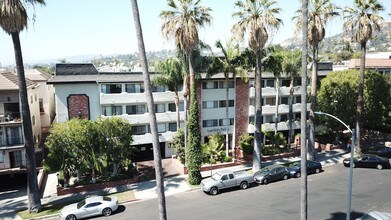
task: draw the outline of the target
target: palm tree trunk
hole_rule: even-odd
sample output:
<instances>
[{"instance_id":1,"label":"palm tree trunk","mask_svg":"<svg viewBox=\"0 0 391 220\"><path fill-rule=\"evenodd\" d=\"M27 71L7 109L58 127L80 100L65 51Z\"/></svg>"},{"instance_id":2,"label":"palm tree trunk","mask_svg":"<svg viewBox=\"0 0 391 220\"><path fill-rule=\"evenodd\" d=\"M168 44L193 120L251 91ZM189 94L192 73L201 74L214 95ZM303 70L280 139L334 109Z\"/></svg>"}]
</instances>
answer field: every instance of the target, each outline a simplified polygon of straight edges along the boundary
<instances>
[{"instance_id":1,"label":"palm tree trunk","mask_svg":"<svg viewBox=\"0 0 391 220\"><path fill-rule=\"evenodd\" d=\"M254 145L253 162L253 166L252 170L255 172L259 170L261 167L261 157L262 151L261 153L262 145L262 121L263 123L262 116L262 88L261 83L262 81L261 68L262 50L258 50L257 52L256 50L256 59L255 82L255 126L254 137L255 141Z\"/></svg>"},{"instance_id":2,"label":"palm tree trunk","mask_svg":"<svg viewBox=\"0 0 391 220\"><path fill-rule=\"evenodd\" d=\"M188 76L185 76L183 80L183 85L184 109L184 147L186 153L187 146L188 134L187 124L188 120L189 105L188 94L189 96L188 81ZM187 159L187 155L185 154L184 160L184 164L186 167Z\"/></svg>"},{"instance_id":3,"label":"palm tree trunk","mask_svg":"<svg viewBox=\"0 0 391 220\"><path fill-rule=\"evenodd\" d=\"M356 143L355 148L357 153L361 155L361 140L362 122L362 118L364 99L363 101L364 89L364 85L365 67L366 47L366 41L365 43L361 43L361 54L360 71L360 75L358 91L357 107L356 118Z\"/></svg>"},{"instance_id":4,"label":"palm tree trunk","mask_svg":"<svg viewBox=\"0 0 391 220\"><path fill-rule=\"evenodd\" d=\"M189 64L190 86L190 90L194 87L196 90L195 83L195 78L194 67L193 52L191 49L187 55Z\"/></svg>"},{"instance_id":5,"label":"palm tree trunk","mask_svg":"<svg viewBox=\"0 0 391 220\"><path fill-rule=\"evenodd\" d=\"M229 95L229 85L228 87L229 79L229 73L227 73L225 77L226 89L226 123L225 127L226 131L225 133L226 143L226 157L230 156L229 155L229 131L228 133L229 125L229 107L228 103Z\"/></svg>"},{"instance_id":6,"label":"palm tree trunk","mask_svg":"<svg viewBox=\"0 0 391 220\"><path fill-rule=\"evenodd\" d=\"M18 31L11 34L12 38L14 47L16 66L19 83L19 89L21 105L24 140L26 150L27 182L28 208L29 212L39 212L41 209L41 204L39 191L38 187L36 166L35 149L34 145L32 128L31 117L28 99L26 82L25 77L21 45Z\"/></svg>"},{"instance_id":7,"label":"palm tree trunk","mask_svg":"<svg viewBox=\"0 0 391 220\"><path fill-rule=\"evenodd\" d=\"M295 78L291 77L290 84L290 94L288 103L289 107L289 118L288 125L289 129L288 140L288 145L290 148L291 144L292 137L292 133L293 127L292 129L293 115L293 101L294 83L294 79Z\"/></svg>"},{"instance_id":8,"label":"palm tree trunk","mask_svg":"<svg viewBox=\"0 0 391 220\"><path fill-rule=\"evenodd\" d=\"M158 198L159 220L166 220L167 218L166 205L164 189L164 185L162 167L160 147L157 125L156 116L154 109L154 102L151 89L151 84L148 70L148 66L147 61L144 44L142 31L138 8L137 0L131 0L134 21L135 23L136 32L138 44L139 54L142 66L143 77L146 96L149 113L152 138L153 149L155 169L157 190Z\"/></svg>"},{"instance_id":9,"label":"palm tree trunk","mask_svg":"<svg viewBox=\"0 0 391 220\"><path fill-rule=\"evenodd\" d=\"M307 125L306 121L307 107L307 64L308 42L308 0L302 0L302 4L301 8L302 14L302 56L301 75L302 79L301 92L301 176L300 183L301 193L301 203L300 220L308 220L308 203L307 172L306 168L307 158L307 140L306 135Z\"/></svg>"},{"instance_id":10,"label":"palm tree trunk","mask_svg":"<svg viewBox=\"0 0 391 220\"><path fill-rule=\"evenodd\" d=\"M317 83L318 55L318 51L317 47L313 47L312 49L313 59L312 74L311 79L311 102L310 107L309 124L309 128L308 149L308 155L310 160L315 160L316 158L315 145L315 133L316 135L315 128L315 119L316 103L317 87Z\"/></svg>"},{"instance_id":11,"label":"palm tree trunk","mask_svg":"<svg viewBox=\"0 0 391 220\"><path fill-rule=\"evenodd\" d=\"M276 77L276 103L275 118L275 135L277 134L278 130L278 116L279 100L279 79L280 78Z\"/></svg>"},{"instance_id":12,"label":"palm tree trunk","mask_svg":"<svg viewBox=\"0 0 391 220\"><path fill-rule=\"evenodd\" d=\"M175 102L174 100L176 108L177 122L177 131L179 131L180 127L180 119L179 104L179 97L178 92L175 88Z\"/></svg>"}]
</instances>

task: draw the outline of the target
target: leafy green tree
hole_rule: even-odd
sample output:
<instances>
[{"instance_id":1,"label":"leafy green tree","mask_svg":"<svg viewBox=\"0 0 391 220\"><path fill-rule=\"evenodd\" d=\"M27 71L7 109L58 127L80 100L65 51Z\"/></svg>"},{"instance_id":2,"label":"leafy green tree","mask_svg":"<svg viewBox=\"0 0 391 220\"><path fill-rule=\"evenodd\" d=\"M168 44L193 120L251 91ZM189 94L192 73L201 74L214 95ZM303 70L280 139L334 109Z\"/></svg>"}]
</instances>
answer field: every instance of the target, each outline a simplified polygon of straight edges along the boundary
<instances>
[{"instance_id":1,"label":"leafy green tree","mask_svg":"<svg viewBox=\"0 0 391 220\"><path fill-rule=\"evenodd\" d=\"M189 130L188 139L188 144L186 150L186 157L189 176L189 183L192 185L197 185L201 182L202 178L200 171L201 171L202 160L201 143L201 135L199 130L199 126L198 107L195 90L193 86L190 94L191 98L190 115L189 120L187 125Z\"/></svg>"},{"instance_id":2,"label":"leafy green tree","mask_svg":"<svg viewBox=\"0 0 391 220\"><path fill-rule=\"evenodd\" d=\"M242 151L248 155L252 155L254 150L253 146L254 142L254 136L253 136L249 134L244 134L246 135L242 135L239 140L239 146L242 150Z\"/></svg>"},{"instance_id":3,"label":"leafy green tree","mask_svg":"<svg viewBox=\"0 0 391 220\"><path fill-rule=\"evenodd\" d=\"M232 39L227 42L225 48L222 44L220 40L217 41L215 46L220 49L223 55L222 57L215 56L212 62L209 66L207 73L207 77L210 77L218 73L223 72L225 78L226 100L225 109L226 107L225 130L226 128L225 134L226 156L228 158L229 146L229 121L230 123L229 114L229 85L230 73L232 74L232 78L236 81L236 77L240 76L243 81L247 83L248 81L248 75L247 71L244 66L242 66L239 59L241 54L238 44L234 44ZM232 156L233 160L235 158L234 153L234 143L233 145Z\"/></svg>"},{"instance_id":4,"label":"leafy green tree","mask_svg":"<svg viewBox=\"0 0 391 220\"><path fill-rule=\"evenodd\" d=\"M165 197L163 175L161 156L159 139L157 125L156 115L154 109L154 101L151 89L151 83L149 75L148 66L145 49L143 36L137 0L131 0L132 9L134 22L136 31L137 42L139 54L139 59L141 62L146 98L149 111L150 127L151 127L152 141L154 160L158 200L159 220L166 220L167 218L166 202Z\"/></svg>"},{"instance_id":5,"label":"leafy green tree","mask_svg":"<svg viewBox=\"0 0 391 220\"><path fill-rule=\"evenodd\" d=\"M183 163L185 158L185 146L184 133L183 129L179 129L181 130L178 130L176 135L174 136L172 141L171 143L173 147L175 152L177 155L179 160Z\"/></svg>"},{"instance_id":6,"label":"leafy green tree","mask_svg":"<svg viewBox=\"0 0 391 220\"><path fill-rule=\"evenodd\" d=\"M255 129L254 133L255 139L253 159L253 171L258 171L261 167L261 159L262 137L261 129L262 121L262 92L261 83L262 79L261 68L262 51L269 37L268 32L269 31L279 28L283 21L275 16L282 10L275 6L276 2L275 0L240 0L235 3L235 5L239 10L231 15L238 20L233 26L232 31L236 39L243 40L245 33L248 32L248 40L249 46L256 56L255 81Z\"/></svg>"},{"instance_id":7,"label":"leafy green tree","mask_svg":"<svg viewBox=\"0 0 391 220\"><path fill-rule=\"evenodd\" d=\"M28 212L39 212L41 209L41 204L37 179L35 149L31 121L31 117L28 100L22 52L20 41L19 33L28 27L28 17L26 8L29 6L35 7L36 4L45 5L45 0L2 0L0 3L0 26L7 34L11 35L14 47L16 67L17 77L18 75L21 110L23 121L23 127L24 141L26 149L27 176L28 180L27 182L28 208Z\"/></svg>"},{"instance_id":8,"label":"leafy green tree","mask_svg":"<svg viewBox=\"0 0 391 220\"><path fill-rule=\"evenodd\" d=\"M110 117L108 118L100 118L98 121L98 132L100 139L100 149L102 153L107 157L107 161L113 168L112 172L112 176L117 176L120 167L126 167L129 165L125 162L131 161L128 159L132 157L137 149L132 145L133 140L132 137L132 133L131 124L127 121L119 117Z\"/></svg>"},{"instance_id":9,"label":"leafy green tree","mask_svg":"<svg viewBox=\"0 0 391 220\"><path fill-rule=\"evenodd\" d=\"M178 88L182 84L183 80L184 71L183 70L182 64L178 59L174 58L168 58L167 60L163 61L157 63L156 68L155 68L158 74L157 75L153 77L152 82L153 85L157 85L166 86L171 90L169 91L174 91L175 95L175 102L177 118L177 132L180 128L180 123L179 100Z\"/></svg>"},{"instance_id":10,"label":"leafy green tree","mask_svg":"<svg viewBox=\"0 0 391 220\"><path fill-rule=\"evenodd\" d=\"M308 21L308 36L309 44L311 48L312 52L312 57L313 61L312 65L311 88L311 99L309 121L309 134L308 147L310 159L314 160L316 156L315 145L315 121L316 101L318 79L317 78L318 61L319 45L325 37L325 29L324 27L329 20L334 17L340 15L337 11L339 8L329 0L309 0ZM296 26L299 28L301 27L301 10L297 10L299 15L296 20L297 22Z\"/></svg>"},{"instance_id":11,"label":"leafy green tree","mask_svg":"<svg viewBox=\"0 0 391 220\"><path fill-rule=\"evenodd\" d=\"M355 148L358 153L361 153L361 135L362 121L364 109L364 88L365 66L366 48L366 44L368 40L372 39L372 31L373 27L376 31L380 31L380 24L384 19L377 13L384 10L383 5L377 0L354 0L354 7L346 7L344 10L344 17L345 21L344 26L344 30L352 35L355 41L359 43L361 48L360 73L360 80L358 86L357 110L356 113L356 148Z\"/></svg>"},{"instance_id":12,"label":"leafy green tree","mask_svg":"<svg viewBox=\"0 0 391 220\"><path fill-rule=\"evenodd\" d=\"M321 88L320 88L318 96L320 110L334 115L352 127L355 122L355 112L357 89L359 82L359 72L356 70L346 70L344 71L339 71L328 74L326 78L322 80ZM386 77L374 71L367 71L364 87L364 100L366 104L366 108L364 110L364 127L375 130L382 129L385 131L389 130L391 127L389 123L389 109L391 109L391 85L387 83ZM332 129L335 130L343 130L346 129L330 117L322 117L322 122Z\"/></svg>"},{"instance_id":13,"label":"leafy green tree","mask_svg":"<svg viewBox=\"0 0 391 220\"><path fill-rule=\"evenodd\" d=\"M202 145L202 149L203 159L204 162L209 162L214 163L217 161L224 162L223 159L225 158L224 151L224 136L218 133L215 133L211 135L210 134L208 142Z\"/></svg>"}]
</instances>

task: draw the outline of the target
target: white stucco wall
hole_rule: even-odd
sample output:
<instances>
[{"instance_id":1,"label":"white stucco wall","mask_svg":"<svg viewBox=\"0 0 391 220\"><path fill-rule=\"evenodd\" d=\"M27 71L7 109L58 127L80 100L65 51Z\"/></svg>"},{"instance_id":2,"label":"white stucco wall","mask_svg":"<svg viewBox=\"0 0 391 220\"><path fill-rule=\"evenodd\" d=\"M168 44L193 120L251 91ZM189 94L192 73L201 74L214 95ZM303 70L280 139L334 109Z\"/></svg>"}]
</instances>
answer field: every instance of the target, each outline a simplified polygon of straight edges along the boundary
<instances>
[{"instance_id":1,"label":"white stucco wall","mask_svg":"<svg viewBox=\"0 0 391 220\"><path fill-rule=\"evenodd\" d=\"M68 115L67 99L69 95L74 94L86 94L89 98L89 103L90 119L95 120L99 118L101 114L100 113L99 89L97 83L75 83L71 84L55 84L56 110L56 122L61 122L69 120Z\"/></svg>"}]
</instances>

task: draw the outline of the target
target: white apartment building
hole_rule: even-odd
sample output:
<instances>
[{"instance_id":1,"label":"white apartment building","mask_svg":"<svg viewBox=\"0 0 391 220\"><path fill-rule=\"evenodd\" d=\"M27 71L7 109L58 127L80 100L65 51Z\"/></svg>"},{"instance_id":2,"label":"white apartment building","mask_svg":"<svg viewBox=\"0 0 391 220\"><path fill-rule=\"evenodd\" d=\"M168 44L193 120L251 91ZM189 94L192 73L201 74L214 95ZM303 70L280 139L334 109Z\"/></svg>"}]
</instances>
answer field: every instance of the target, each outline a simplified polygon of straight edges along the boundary
<instances>
[{"instance_id":1,"label":"white apartment building","mask_svg":"<svg viewBox=\"0 0 391 220\"><path fill-rule=\"evenodd\" d=\"M132 124L134 144L139 150L136 160L148 160L153 158L149 120L142 76L141 72L100 72L91 64L56 64L56 75L48 82L54 85L56 93L56 122L62 122L74 117L87 118L93 120L103 117L108 117L116 115L126 119ZM229 81L229 100L226 104L226 88L223 74L218 74L208 79L202 77L197 83L197 101L199 106L201 134L205 142L210 134L217 133L225 134L226 112L225 106L229 105L229 124L228 129L230 136L230 144L237 143L241 134L253 133L254 107L254 96L253 79L249 83L245 83L239 79ZM170 157L174 152L170 145L172 138L176 133L176 116L174 100L175 94L164 87L158 86L152 88L155 106L162 157ZM266 73L263 77L263 129L274 130L274 118L276 103L279 105L278 130L288 134L288 112L289 80L284 78L280 79L280 97L277 103L274 76ZM300 129L299 119L300 115L300 78L295 83L293 109L294 117L293 130ZM181 100L180 109L181 127L183 127L183 121L184 117L182 92L180 90L179 95ZM154 74L150 74L152 79Z\"/></svg>"}]
</instances>

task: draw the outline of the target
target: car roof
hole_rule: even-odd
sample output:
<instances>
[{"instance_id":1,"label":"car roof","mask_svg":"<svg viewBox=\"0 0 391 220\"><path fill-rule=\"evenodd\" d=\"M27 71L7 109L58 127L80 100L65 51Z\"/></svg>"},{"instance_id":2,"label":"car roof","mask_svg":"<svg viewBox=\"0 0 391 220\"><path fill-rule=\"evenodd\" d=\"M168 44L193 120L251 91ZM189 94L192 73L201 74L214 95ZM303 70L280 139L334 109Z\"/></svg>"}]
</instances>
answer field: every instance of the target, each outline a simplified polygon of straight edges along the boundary
<instances>
[{"instance_id":1,"label":"car roof","mask_svg":"<svg viewBox=\"0 0 391 220\"><path fill-rule=\"evenodd\" d=\"M217 172L221 175L222 175L234 173L230 170L222 170Z\"/></svg>"},{"instance_id":2,"label":"car roof","mask_svg":"<svg viewBox=\"0 0 391 220\"><path fill-rule=\"evenodd\" d=\"M374 211L369 212L371 213L367 213L371 216L374 217L379 220L387 220L391 219L391 213L382 212Z\"/></svg>"},{"instance_id":3,"label":"car roof","mask_svg":"<svg viewBox=\"0 0 391 220\"><path fill-rule=\"evenodd\" d=\"M102 202L103 200L103 196L92 196L94 197L90 197L86 198L86 203L98 202Z\"/></svg>"},{"instance_id":4,"label":"car roof","mask_svg":"<svg viewBox=\"0 0 391 220\"><path fill-rule=\"evenodd\" d=\"M277 164L272 164L274 165L270 165L264 168L266 168L273 169L279 167L285 167L283 165Z\"/></svg>"}]
</instances>

